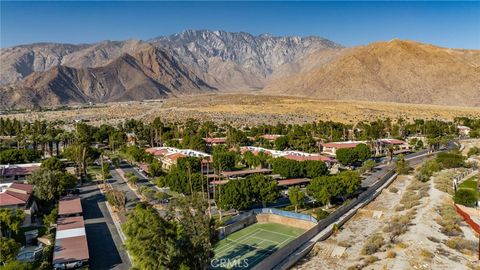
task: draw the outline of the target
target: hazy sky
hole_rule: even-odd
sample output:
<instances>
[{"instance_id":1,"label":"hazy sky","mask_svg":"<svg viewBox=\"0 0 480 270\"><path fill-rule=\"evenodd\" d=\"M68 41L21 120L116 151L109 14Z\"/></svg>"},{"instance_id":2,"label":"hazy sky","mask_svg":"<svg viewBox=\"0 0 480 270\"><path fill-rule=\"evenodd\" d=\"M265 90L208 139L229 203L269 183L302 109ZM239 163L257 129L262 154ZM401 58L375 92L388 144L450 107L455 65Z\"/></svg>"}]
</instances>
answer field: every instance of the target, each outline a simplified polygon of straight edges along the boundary
<instances>
[{"instance_id":1,"label":"hazy sky","mask_svg":"<svg viewBox=\"0 0 480 270\"><path fill-rule=\"evenodd\" d=\"M327 38L347 46L366 44L374 41L389 40L395 38L407 39L434 44L446 47L480 49L480 2L132 2L9 2L1 1L1 47L38 42L90 43L103 40L146 39L161 35L173 34L186 29L205 29L248 32L253 34L270 33L274 35L316 35Z\"/></svg>"}]
</instances>

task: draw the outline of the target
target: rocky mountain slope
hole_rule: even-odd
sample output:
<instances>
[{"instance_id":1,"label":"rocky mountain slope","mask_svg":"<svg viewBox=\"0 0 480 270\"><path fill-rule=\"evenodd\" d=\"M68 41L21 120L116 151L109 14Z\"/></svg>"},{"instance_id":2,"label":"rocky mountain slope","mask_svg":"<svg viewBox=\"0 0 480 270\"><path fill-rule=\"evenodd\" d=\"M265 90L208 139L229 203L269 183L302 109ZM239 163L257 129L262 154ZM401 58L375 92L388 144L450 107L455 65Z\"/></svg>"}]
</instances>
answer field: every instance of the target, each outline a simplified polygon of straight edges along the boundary
<instances>
[{"instance_id":1,"label":"rocky mountain slope","mask_svg":"<svg viewBox=\"0 0 480 270\"><path fill-rule=\"evenodd\" d=\"M374 43L366 46L345 48L331 41L318 37L275 37L267 34L256 36L244 32L237 33L203 30L188 30L178 34L160 37L145 41L132 40L122 41L108 41L92 44L73 45L65 44L43 43L0 49L0 106L13 106L50 105L94 101L138 100L218 90L223 91L239 89L261 89L268 94L295 95L329 99L343 99L455 105L464 106L480 106L480 51L447 49L414 42L398 40Z\"/></svg>"},{"instance_id":2,"label":"rocky mountain slope","mask_svg":"<svg viewBox=\"0 0 480 270\"><path fill-rule=\"evenodd\" d=\"M216 90L199 78L186 67L181 64L173 57L161 49L149 45L144 47L132 55L125 53L104 66L92 68L76 68L60 65L46 71L32 73L15 86L5 87L1 95L3 106L23 106L36 105L45 106L72 103L119 101L154 99L170 95L185 94Z\"/></svg>"},{"instance_id":3,"label":"rocky mountain slope","mask_svg":"<svg viewBox=\"0 0 480 270\"><path fill-rule=\"evenodd\" d=\"M188 30L179 34L155 38L148 42L171 51L187 66L191 68L208 83L221 89L250 88L263 88L273 72L281 66L292 62L314 52L341 48L341 46L329 40L318 37L275 37L267 34L256 36L244 32L234 33L222 31L196 30Z\"/></svg>"},{"instance_id":4,"label":"rocky mountain slope","mask_svg":"<svg viewBox=\"0 0 480 270\"><path fill-rule=\"evenodd\" d=\"M468 50L453 50L410 41L394 40L387 42L379 42L364 46L346 49L337 57L325 64L290 76L284 76L271 81L265 88L264 92L280 94L306 96L324 99L339 99L381 101L466 106L480 106L480 51ZM322 56L310 55L308 59L325 58Z\"/></svg>"}]
</instances>

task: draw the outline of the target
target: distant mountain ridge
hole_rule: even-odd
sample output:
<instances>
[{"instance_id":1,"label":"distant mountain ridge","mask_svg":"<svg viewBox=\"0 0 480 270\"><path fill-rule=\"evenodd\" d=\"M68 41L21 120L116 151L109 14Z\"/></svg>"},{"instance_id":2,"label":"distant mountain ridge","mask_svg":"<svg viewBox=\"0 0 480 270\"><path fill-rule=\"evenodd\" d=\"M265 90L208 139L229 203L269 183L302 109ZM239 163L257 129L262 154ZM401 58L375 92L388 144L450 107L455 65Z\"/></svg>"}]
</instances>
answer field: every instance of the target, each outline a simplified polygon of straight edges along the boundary
<instances>
[{"instance_id":1,"label":"distant mountain ridge","mask_svg":"<svg viewBox=\"0 0 480 270\"><path fill-rule=\"evenodd\" d=\"M190 94L241 89L262 89L267 93L304 96L326 99L352 99L377 101L406 102L468 106L480 106L480 85L479 78L480 50L456 50L408 41L380 42L358 47L346 48L332 41L318 37L277 37L267 34L255 36L248 33L202 30L187 30L181 33L147 40L105 41L92 44L73 44L39 43L0 49L0 107L29 107L33 105L47 106L74 103L119 101L151 99Z\"/></svg>"},{"instance_id":2,"label":"distant mountain ridge","mask_svg":"<svg viewBox=\"0 0 480 270\"><path fill-rule=\"evenodd\" d=\"M338 99L379 101L467 106L480 106L480 51L468 50L458 50L443 48L411 41L397 40L386 42L379 42L347 49L337 57L324 65L318 66L308 70L273 80L265 87L264 91L273 94L278 94L306 96L324 99ZM310 55L309 59L316 59L317 55Z\"/></svg>"}]
</instances>

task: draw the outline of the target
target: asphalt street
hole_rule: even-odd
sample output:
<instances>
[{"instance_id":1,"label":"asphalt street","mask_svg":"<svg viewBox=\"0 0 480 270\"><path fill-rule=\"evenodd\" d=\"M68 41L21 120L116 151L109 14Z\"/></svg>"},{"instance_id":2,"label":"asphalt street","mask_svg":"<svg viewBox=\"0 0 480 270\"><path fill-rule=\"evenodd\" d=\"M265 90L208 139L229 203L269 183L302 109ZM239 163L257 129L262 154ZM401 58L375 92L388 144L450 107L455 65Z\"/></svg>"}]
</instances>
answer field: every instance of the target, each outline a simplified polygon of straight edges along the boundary
<instances>
[{"instance_id":1,"label":"asphalt street","mask_svg":"<svg viewBox=\"0 0 480 270\"><path fill-rule=\"evenodd\" d=\"M131 266L129 259L126 253L123 249L121 240L106 206L105 198L96 184L90 184L80 188L80 194L83 210L83 215L85 222L85 228L87 236L88 245L90 256L90 269L107 269L128 270Z\"/></svg>"}]
</instances>

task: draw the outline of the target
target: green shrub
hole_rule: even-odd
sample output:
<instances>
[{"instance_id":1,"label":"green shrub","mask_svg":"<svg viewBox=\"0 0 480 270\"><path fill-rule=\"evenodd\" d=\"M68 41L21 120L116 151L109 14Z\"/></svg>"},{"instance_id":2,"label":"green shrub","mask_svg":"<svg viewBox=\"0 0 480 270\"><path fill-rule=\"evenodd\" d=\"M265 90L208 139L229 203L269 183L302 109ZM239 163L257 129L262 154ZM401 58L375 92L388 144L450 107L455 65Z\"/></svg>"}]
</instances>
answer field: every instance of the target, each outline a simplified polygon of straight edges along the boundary
<instances>
[{"instance_id":1,"label":"green shrub","mask_svg":"<svg viewBox=\"0 0 480 270\"><path fill-rule=\"evenodd\" d=\"M477 201L477 193L475 190L469 189L460 189L455 192L454 199L455 203L463 205L469 207L473 207L476 205Z\"/></svg>"},{"instance_id":2,"label":"green shrub","mask_svg":"<svg viewBox=\"0 0 480 270\"><path fill-rule=\"evenodd\" d=\"M479 155L480 153L480 148L476 147L471 147L473 148L470 148L467 154L468 157L475 155Z\"/></svg>"},{"instance_id":3,"label":"green shrub","mask_svg":"<svg viewBox=\"0 0 480 270\"><path fill-rule=\"evenodd\" d=\"M322 209L319 209L315 210L315 215L317 220L321 220L325 218L329 215L329 212L326 211Z\"/></svg>"}]
</instances>

